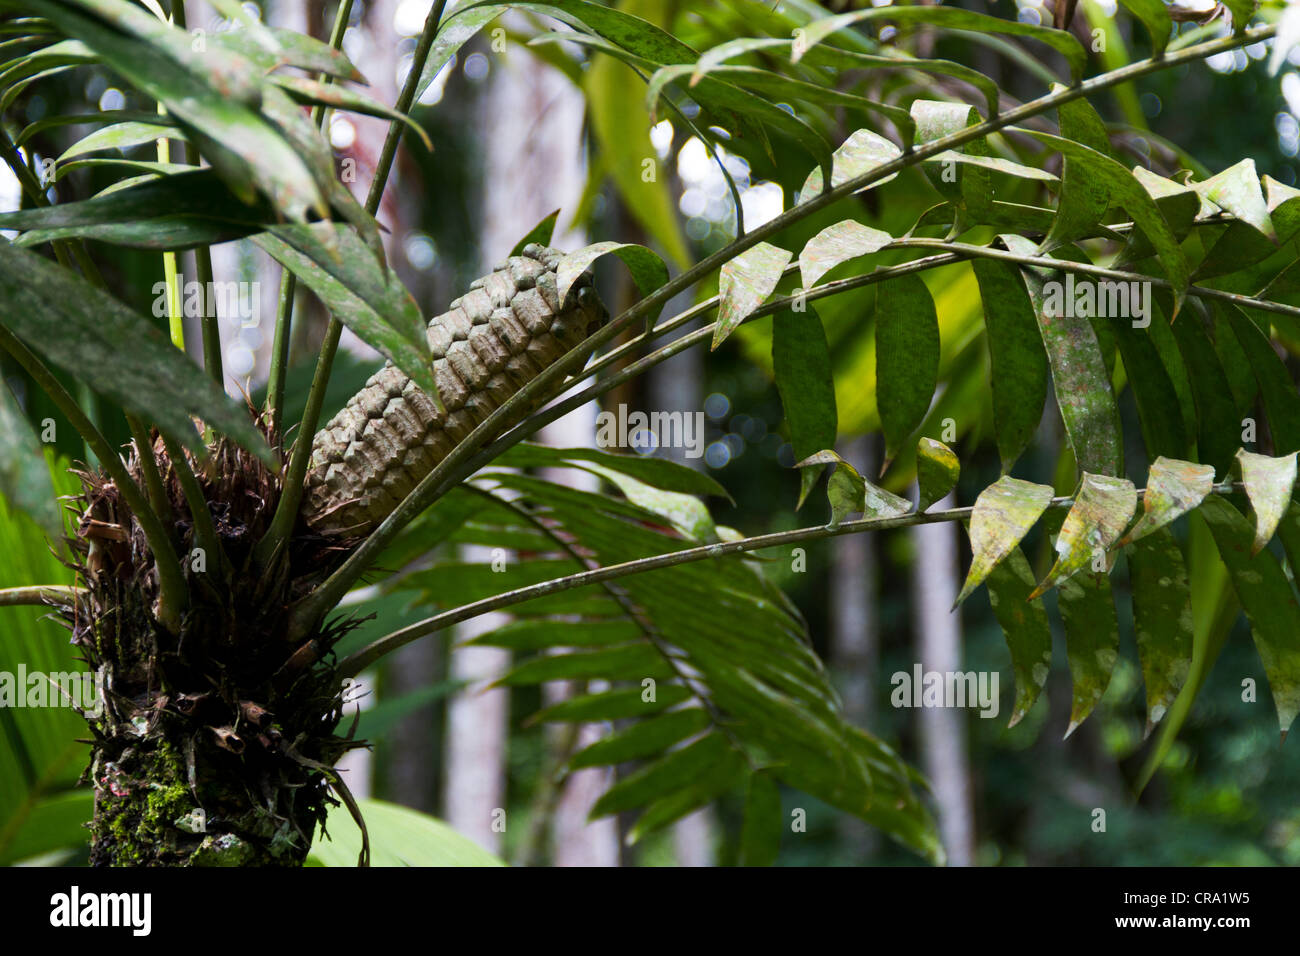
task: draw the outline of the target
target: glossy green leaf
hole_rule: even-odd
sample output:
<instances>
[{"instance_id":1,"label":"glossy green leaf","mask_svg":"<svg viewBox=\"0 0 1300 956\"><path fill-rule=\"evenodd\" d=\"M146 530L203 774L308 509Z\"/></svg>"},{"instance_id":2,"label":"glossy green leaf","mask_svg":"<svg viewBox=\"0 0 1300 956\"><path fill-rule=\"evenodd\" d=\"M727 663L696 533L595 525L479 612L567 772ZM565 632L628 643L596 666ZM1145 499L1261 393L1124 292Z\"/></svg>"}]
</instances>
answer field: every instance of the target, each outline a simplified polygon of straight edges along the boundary
<instances>
[{"instance_id":1,"label":"glossy green leaf","mask_svg":"<svg viewBox=\"0 0 1300 956\"><path fill-rule=\"evenodd\" d=\"M1142 229L1154 247L1175 294L1175 306L1180 305L1190 280L1190 267L1177 239L1160 209L1129 169L1103 153L1071 140L1038 131L1026 130L1025 132L1061 153L1068 160L1078 165L1085 176L1092 182L1104 186L1110 201L1122 206Z\"/></svg>"},{"instance_id":2,"label":"glossy green leaf","mask_svg":"<svg viewBox=\"0 0 1300 956\"><path fill-rule=\"evenodd\" d=\"M307 77L287 75L274 75L271 81L284 89L295 102L307 105L320 105L401 123L414 133L430 152L434 146L424 129L410 117L360 92L338 84L326 83Z\"/></svg>"},{"instance_id":3,"label":"glossy green leaf","mask_svg":"<svg viewBox=\"0 0 1300 956\"><path fill-rule=\"evenodd\" d=\"M587 722L632 719L647 717L691 698L690 690L680 685L668 684L656 688L653 698L641 687L590 694L571 698L539 711L530 718L530 722Z\"/></svg>"},{"instance_id":4,"label":"glossy green leaf","mask_svg":"<svg viewBox=\"0 0 1300 956\"><path fill-rule=\"evenodd\" d=\"M1146 692L1147 734L1165 716L1186 681L1191 667L1194 628L1189 579L1182 553L1170 530L1163 528L1132 543L1127 549L1133 604L1134 630Z\"/></svg>"},{"instance_id":5,"label":"glossy green leaf","mask_svg":"<svg viewBox=\"0 0 1300 956\"><path fill-rule=\"evenodd\" d=\"M946 151L933 157L924 164L923 168L932 185L955 209L954 233L962 232L970 224L989 219L993 198L992 177L984 166L958 164L958 157L963 155L988 156L989 150L986 140L977 139L963 145L960 153ZM963 103L918 99L911 104L911 114L916 124L916 144L921 145L953 135L980 123L981 119L975 108Z\"/></svg>"},{"instance_id":6,"label":"glossy green leaf","mask_svg":"<svg viewBox=\"0 0 1300 956\"><path fill-rule=\"evenodd\" d=\"M950 162L962 165L974 166L989 172L995 172L1037 182L1059 183L1058 177L1046 171L996 156L946 150L926 160L927 163L941 165Z\"/></svg>"},{"instance_id":7,"label":"glossy green leaf","mask_svg":"<svg viewBox=\"0 0 1300 956\"><path fill-rule=\"evenodd\" d=\"M1139 165L1132 170L1134 177L1152 198L1168 224L1173 234L1180 242L1186 237L1197 217L1208 204L1192 189L1154 174ZM1135 225L1130 234L1128 243L1114 266L1119 269L1124 269L1155 254L1156 248L1140 225Z\"/></svg>"},{"instance_id":8,"label":"glossy green leaf","mask_svg":"<svg viewBox=\"0 0 1300 956\"><path fill-rule=\"evenodd\" d=\"M1268 545L1290 503L1297 475L1297 452L1276 458L1238 450L1237 459L1247 497L1252 507L1255 526L1255 535L1251 555L1257 554Z\"/></svg>"},{"instance_id":9,"label":"glossy green leaf","mask_svg":"<svg viewBox=\"0 0 1300 956\"><path fill-rule=\"evenodd\" d=\"M141 33L140 37L122 33L93 16L50 0L32 0L32 11L48 17L63 31L92 47L104 63L144 93L158 101L196 138L205 157L230 188L246 202L253 200L254 187L273 202L289 221L305 222L310 210L325 216L327 208L319 183L296 151L248 104L257 100L257 70L243 55L211 47L200 53L193 50L188 33L157 21L130 3L110 3L116 19ZM96 14L107 16L105 7L96 7Z\"/></svg>"},{"instance_id":10,"label":"glossy green leaf","mask_svg":"<svg viewBox=\"0 0 1300 956\"><path fill-rule=\"evenodd\" d=\"M943 443L927 437L922 437L917 444L917 471L919 490L918 513L927 510L931 505L945 497L956 485L960 472L960 463L951 449Z\"/></svg>"},{"instance_id":11,"label":"glossy green leaf","mask_svg":"<svg viewBox=\"0 0 1300 956\"><path fill-rule=\"evenodd\" d=\"M1300 396L1289 372L1275 351L1266 332L1234 306L1226 306L1216 303L1215 309L1228 320L1233 332L1246 355L1259 387L1260 396L1266 410L1275 452L1283 454L1300 450Z\"/></svg>"},{"instance_id":12,"label":"glossy green leaf","mask_svg":"<svg viewBox=\"0 0 1300 956\"><path fill-rule=\"evenodd\" d=\"M11 507L28 515L51 537L57 537L63 529L47 465L39 443L16 398L4 382L0 379L0 493L9 503Z\"/></svg>"},{"instance_id":13,"label":"glossy green leaf","mask_svg":"<svg viewBox=\"0 0 1300 956\"><path fill-rule=\"evenodd\" d=\"M805 312L782 311L774 314L772 341L773 372L789 429L791 443L796 460L802 460L822 449L831 447L835 442L838 424L831 359L825 330L817 312L809 306ZM820 469L801 469L801 489L796 507L801 507L820 474Z\"/></svg>"},{"instance_id":14,"label":"glossy green leaf","mask_svg":"<svg viewBox=\"0 0 1300 956\"><path fill-rule=\"evenodd\" d=\"M596 650L537 656L518 665L497 681L497 685L516 686L536 684L548 681L599 678L611 680L641 680L645 678L663 679L672 675L656 649L647 643L639 643Z\"/></svg>"},{"instance_id":15,"label":"glossy green leaf","mask_svg":"<svg viewBox=\"0 0 1300 956\"><path fill-rule=\"evenodd\" d=\"M877 285L875 341L876 345L876 386L877 404L886 441L886 464L895 457L926 417L937 383L940 354L939 324L934 302L924 281L916 275L905 275Z\"/></svg>"},{"instance_id":16,"label":"glossy green leaf","mask_svg":"<svg viewBox=\"0 0 1300 956\"><path fill-rule=\"evenodd\" d=\"M1110 379L1094 327L1088 319L1066 315L1063 300L1067 298L1070 284L1065 273L1027 269L1022 272L1035 312L1052 371L1054 391L1070 443L1080 470L1101 474L1121 474L1123 469L1120 416ZM1003 236L1010 249L1020 254L1030 254L1033 243L1019 237Z\"/></svg>"},{"instance_id":17,"label":"glossy green leaf","mask_svg":"<svg viewBox=\"0 0 1300 956\"><path fill-rule=\"evenodd\" d=\"M33 799L22 827L13 834L13 838L0 853L0 865L11 865L49 854L86 846L89 840L88 822L94 816L94 795L90 786Z\"/></svg>"},{"instance_id":18,"label":"glossy green leaf","mask_svg":"<svg viewBox=\"0 0 1300 956\"><path fill-rule=\"evenodd\" d=\"M796 45L792 59L797 62L807 51L832 34L859 22L882 19L898 23L921 23L942 28L1028 37L1049 45L1066 57L1074 78L1080 77L1086 67L1087 55L1082 45L1070 33L987 15L953 7L927 6L893 6L861 10L816 20L803 29L802 42Z\"/></svg>"},{"instance_id":19,"label":"glossy green leaf","mask_svg":"<svg viewBox=\"0 0 1300 956\"><path fill-rule=\"evenodd\" d=\"M572 770L588 767L611 765L655 756L686 739L707 729L712 724L709 714L701 708L693 707L668 712L634 724L596 741L574 755L567 766Z\"/></svg>"},{"instance_id":20,"label":"glossy green leaf","mask_svg":"<svg viewBox=\"0 0 1300 956\"><path fill-rule=\"evenodd\" d=\"M707 506L698 498L692 495L658 489L637 480L626 473L613 470L594 464L591 470L607 478L619 488L631 503L666 521L685 537L701 543L716 543L719 539L719 532Z\"/></svg>"},{"instance_id":21,"label":"glossy green leaf","mask_svg":"<svg viewBox=\"0 0 1300 956\"><path fill-rule=\"evenodd\" d=\"M1056 216L1045 243L1047 248L1066 244L1091 233L1100 222L1109 204L1109 190L1104 179L1096 174L1088 157L1064 153L1063 158L1062 186ZM1059 105L1058 114L1061 136L1106 157L1110 156L1110 143L1104 122L1085 97ZM1053 91L1058 92L1063 88L1056 86Z\"/></svg>"},{"instance_id":22,"label":"glossy green leaf","mask_svg":"<svg viewBox=\"0 0 1300 956\"><path fill-rule=\"evenodd\" d=\"M1041 420L1046 398L1048 375L1048 360L1038 328L1038 320L1023 279L1016 268L1007 263L983 258L972 260L972 267L980 289L991 368L990 383L996 440L1003 472L1007 473L1032 440Z\"/></svg>"},{"instance_id":23,"label":"glossy green leaf","mask_svg":"<svg viewBox=\"0 0 1300 956\"><path fill-rule=\"evenodd\" d=\"M1132 322L1120 321L1114 324L1114 332L1130 388L1137 406L1139 421L1148 456L1153 459L1160 457L1183 458L1191 454L1190 442L1179 396L1148 328L1134 328Z\"/></svg>"},{"instance_id":24,"label":"glossy green leaf","mask_svg":"<svg viewBox=\"0 0 1300 956\"><path fill-rule=\"evenodd\" d=\"M1051 628L1046 610L1041 599L1029 598L1036 584L1031 569L1019 547L1013 547L1006 557L988 573L987 583L991 605L1003 632L1010 652L1015 680L1015 701L1008 727L1015 726L1029 711L1037 700L1049 676L1052 653Z\"/></svg>"},{"instance_id":25,"label":"glossy green leaf","mask_svg":"<svg viewBox=\"0 0 1300 956\"><path fill-rule=\"evenodd\" d=\"M1086 718L1101 699L1109 684L1118 655L1119 637L1118 620L1109 578L1104 572L1086 571L1063 582L1059 587L1058 600L1065 631L1067 656L1072 682L1072 703L1070 721L1065 736L1069 737Z\"/></svg>"},{"instance_id":26,"label":"glossy green leaf","mask_svg":"<svg viewBox=\"0 0 1300 956\"><path fill-rule=\"evenodd\" d=\"M177 175L193 171L194 167L186 164L117 158L91 158L69 161L57 167L52 181L60 181L70 173L78 169L95 168L123 169L131 172L157 174L150 178L155 179L164 176Z\"/></svg>"},{"instance_id":27,"label":"glossy green leaf","mask_svg":"<svg viewBox=\"0 0 1300 956\"><path fill-rule=\"evenodd\" d=\"M511 256L520 256L525 246L535 243L544 246L550 246L561 209L556 209L545 217L516 243L511 252Z\"/></svg>"},{"instance_id":28,"label":"glossy green leaf","mask_svg":"<svg viewBox=\"0 0 1300 956\"><path fill-rule=\"evenodd\" d=\"M628 844L635 844L648 835L658 831L716 800L727 793L739 790L748 775L743 758L733 750L728 750L719 760L694 777L691 782L671 793L654 800L637 819L627 833Z\"/></svg>"},{"instance_id":29,"label":"glossy green leaf","mask_svg":"<svg viewBox=\"0 0 1300 956\"><path fill-rule=\"evenodd\" d=\"M1044 512L1054 496L1053 489L1049 486L1004 476L979 495L973 509L969 527L973 557L967 577L953 606L960 604L984 581L995 567L1016 549L1024 536Z\"/></svg>"},{"instance_id":30,"label":"glossy green leaf","mask_svg":"<svg viewBox=\"0 0 1300 956\"><path fill-rule=\"evenodd\" d=\"M120 109L88 113L78 113L66 112L44 117L25 126L14 139L15 146L21 147L34 137L48 130L70 125L113 125L122 122L140 122L149 124L175 126L170 118L149 111Z\"/></svg>"},{"instance_id":31,"label":"glossy green leaf","mask_svg":"<svg viewBox=\"0 0 1300 956\"><path fill-rule=\"evenodd\" d=\"M594 262L606 255L615 255L626 265L642 297L650 295L668 282L668 268L659 255L643 246L606 241L593 244L566 255L561 259L557 271L558 294L561 301L565 300L571 287Z\"/></svg>"},{"instance_id":32,"label":"glossy green leaf","mask_svg":"<svg viewBox=\"0 0 1300 956\"><path fill-rule=\"evenodd\" d=\"M1208 524L1224 563L1228 568L1235 591L1251 624L1255 644L1263 663L1276 708L1281 730L1284 736L1300 709L1300 606L1285 573L1276 558L1267 550L1252 554L1254 531L1249 521L1228 502L1215 495L1206 499L1197 512Z\"/></svg>"},{"instance_id":33,"label":"glossy green leaf","mask_svg":"<svg viewBox=\"0 0 1300 956\"><path fill-rule=\"evenodd\" d=\"M543 618L527 618L516 620L466 641L465 645L504 647L516 652L541 651L548 648L609 646L636 640L642 634L634 623L620 618L580 620Z\"/></svg>"},{"instance_id":34,"label":"glossy green leaf","mask_svg":"<svg viewBox=\"0 0 1300 956\"><path fill-rule=\"evenodd\" d=\"M74 789L89 757L89 746L76 740L86 735L86 722L70 707L38 707L0 710L0 818L0 864L7 865L43 852L87 846L89 833L78 826L90 819L90 788ZM22 664L31 673L53 674L85 671L64 629L45 607L4 607L0 609L0 672L13 675ZM0 587L73 583L73 573L55 553L45 532L0 496ZM59 495L80 494L80 483L68 470L68 460L51 460L48 478ZM78 821L69 817L79 806L84 809Z\"/></svg>"},{"instance_id":35,"label":"glossy green leaf","mask_svg":"<svg viewBox=\"0 0 1300 956\"><path fill-rule=\"evenodd\" d=\"M1213 244L1197 268L1195 278L1199 281L1252 268L1275 253L1278 245L1293 238L1300 229L1300 192L1267 176L1262 177L1267 211L1276 234L1276 241L1247 222L1233 220ZM1212 211L1218 207L1203 198L1204 205Z\"/></svg>"},{"instance_id":36,"label":"glossy green leaf","mask_svg":"<svg viewBox=\"0 0 1300 956\"><path fill-rule=\"evenodd\" d=\"M437 395L432 372L432 360L425 335L425 325L416 304L391 270L382 269L354 231L345 227L322 224L328 230L322 239L321 226L282 226L254 237L254 242L283 265L317 295L335 317L367 343L381 352L428 394Z\"/></svg>"},{"instance_id":37,"label":"glossy green leaf","mask_svg":"<svg viewBox=\"0 0 1300 956\"><path fill-rule=\"evenodd\" d=\"M665 796L690 783L692 779L728 756L728 747L723 736L715 733L704 737L668 755L622 779L597 800L590 813L592 819L633 809Z\"/></svg>"},{"instance_id":38,"label":"glossy green leaf","mask_svg":"<svg viewBox=\"0 0 1300 956\"><path fill-rule=\"evenodd\" d=\"M273 40L276 48L271 50L247 33L239 30L224 31L207 35L206 42L220 47L233 49L253 61L267 73L283 65L361 83L368 82L343 52L309 35L285 28L272 26L264 28Z\"/></svg>"},{"instance_id":39,"label":"glossy green leaf","mask_svg":"<svg viewBox=\"0 0 1300 956\"><path fill-rule=\"evenodd\" d=\"M125 245L157 249L181 249L196 244L223 241L248 235L277 220L273 207L262 201L248 207L239 202L211 170L204 169L172 175L84 200L0 213L0 227L24 231L16 241L20 245L38 245L54 239L82 236Z\"/></svg>"},{"instance_id":40,"label":"glossy green leaf","mask_svg":"<svg viewBox=\"0 0 1300 956\"><path fill-rule=\"evenodd\" d=\"M714 350L750 315L760 307L773 293L792 257L792 252L763 242L741 253L720 268L719 308L710 349Z\"/></svg>"},{"instance_id":41,"label":"glossy green leaf","mask_svg":"<svg viewBox=\"0 0 1300 956\"><path fill-rule=\"evenodd\" d=\"M494 465L506 467L551 467L567 465L582 467L584 462L627 475L656 489L693 495L712 495L729 498L727 490L710 475L668 459L615 453L591 448L557 448L523 441L494 459ZM597 429L599 435L602 427L598 424Z\"/></svg>"},{"instance_id":42,"label":"glossy green leaf","mask_svg":"<svg viewBox=\"0 0 1300 956\"><path fill-rule=\"evenodd\" d=\"M1141 21L1150 38L1154 57L1162 56L1172 33L1173 24L1167 6L1160 0L1120 0L1120 2L1130 13Z\"/></svg>"},{"instance_id":43,"label":"glossy green leaf","mask_svg":"<svg viewBox=\"0 0 1300 956\"><path fill-rule=\"evenodd\" d=\"M1228 378L1218 358L1213 341L1206 328L1206 318L1199 307L1192 307L1171 327L1186 369L1196 409L1198 429L1197 444L1198 458L1214 466L1216 474L1226 475L1233 462L1236 450L1241 443L1243 425L1233 398Z\"/></svg>"},{"instance_id":44,"label":"glossy green leaf","mask_svg":"<svg viewBox=\"0 0 1300 956\"><path fill-rule=\"evenodd\" d=\"M900 516L911 511L911 503L905 499L883 489L864 479L854 467L833 451L823 450L797 463L796 468L807 469L827 464L835 465L828 483L828 496L832 510L831 527L836 527L850 514L861 513L866 518L883 518Z\"/></svg>"},{"instance_id":45,"label":"glossy green leaf","mask_svg":"<svg viewBox=\"0 0 1300 956\"><path fill-rule=\"evenodd\" d=\"M61 165L72 158L107 149L125 149L144 144L156 142L159 138L180 138L180 134L174 125L160 118L158 123L134 121L118 123L98 129L84 137L68 148L58 157L57 164Z\"/></svg>"},{"instance_id":46,"label":"glossy green leaf","mask_svg":"<svg viewBox=\"0 0 1300 956\"><path fill-rule=\"evenodd\" d=\"M245 408L233 401L178 350L151 323L80 276L47 259L0 240L0 321L33 349L74 377L157 427L200 455L205 450L190 418L195 415L274 466L275 458Z\"/></svg>"},{"instance_id":47,"label":"glossy green leaf","mask_svg":"<svg viewBox=\"0 0 1300 956\"><path fill-rule=\"evenodd\" d=\"M738 861L740 866L770 866L774 864L779 854L780 841L785 825L779 790L769 773L759 771L750 775L746 795Z\"/></svg>"},{"instance_id":48,"label":"glossy green leaf","mask_svg":"<svg viewBox=\"0 0 1300 956\"><path fill-rule=\"evenodd\" d=\"M416 89L416 102L420 100L436 77L458 52L461 47L479 33L484 26L499 16L509 8L510 4L487 4L469 5L461 3L443 18L421 73Z\"/></svg>"},{"instance_id":49,"label":"glossy green leaf","mask_svg":"<svg viewBox=\"0 0 1300 956\"><path fill-rule=\"evenodd\" d=\"M409 808L369 798L356 800L366 824L371 854L370 865L374 867L437 867L504 866L503 861L489 853L442 821ZM355 867L362 847L361 834L346 807L340 804L330 809L326 822L328 840L318 834L308 858L307 866Z\"/></svg>"}]
</instances>

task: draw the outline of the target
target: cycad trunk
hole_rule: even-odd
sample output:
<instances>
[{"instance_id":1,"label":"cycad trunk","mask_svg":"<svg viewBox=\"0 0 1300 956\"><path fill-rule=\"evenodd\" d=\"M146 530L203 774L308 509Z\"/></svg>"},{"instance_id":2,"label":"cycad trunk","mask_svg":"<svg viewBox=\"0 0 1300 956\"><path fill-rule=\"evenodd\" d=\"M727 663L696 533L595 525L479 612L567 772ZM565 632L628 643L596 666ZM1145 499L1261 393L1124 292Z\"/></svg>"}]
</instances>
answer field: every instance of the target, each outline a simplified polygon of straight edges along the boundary
<instances>
[{"instance_id":1,"label":"cycad trunk","mask_svg":"<svg viewBox=\"0 0 1300 956\"><path fill-rule=\"evenodd\" d=\"M159 626L154 609L158 588L153 555L115 486L97 474L84 474L83 516L73 545L86 594L69 613L73 640L98 678L102 696L89 720L92 738L91 776L95 791L91 860L94 865L302 865L329 798L329 770L343 751L358 744L335 736L341 705L337 676L323 660L339 632L314 634L308 642L292 646L284 638L283 615L301 582L293 569L320 560L320 539L300 539L285 572L266 581L252 569L251 553L279 494L275 477L249 455L223 444L211 458L208 476L198 475L224 556L194 549L192 523L172 465L160 448L154 453L168 493L165 506L191 595L178 634Z\"/></svg>"}]
</instances>

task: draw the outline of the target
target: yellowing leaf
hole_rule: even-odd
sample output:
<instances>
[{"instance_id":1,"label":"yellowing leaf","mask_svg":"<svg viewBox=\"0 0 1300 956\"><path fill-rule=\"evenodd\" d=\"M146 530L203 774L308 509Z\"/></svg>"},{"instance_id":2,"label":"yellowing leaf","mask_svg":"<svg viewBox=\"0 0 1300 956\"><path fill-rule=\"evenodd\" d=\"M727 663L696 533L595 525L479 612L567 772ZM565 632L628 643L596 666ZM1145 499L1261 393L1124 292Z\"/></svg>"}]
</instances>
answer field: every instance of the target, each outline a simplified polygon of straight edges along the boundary
<instances>
[{"instance_id":1,"label":"yellowing leaf","mask_svg":"<svg viewBox=\"0 0 1300 956\"><path fill-rule=\"evenodd\" d=\"M1106 554L1126 527L1136 508L1136 490L1128 479L1085 473L1074 503L1065 519L1055 545L1059 557L1046 577L1033 592L1032 597L1037 597L1046 591L1059 585L1091 564L1096 572L1108 571L1109 563Z\"/></svg>"},{"instance_id":2,"label":"yellowing leaf","mask_svg":"<svg viewBox=\"0 0 1300 956\"><path fill-rule=\"evenodd\" d=\"M1211 491L1214 481L1214 466L1172 459L1160 455L1151 466L1143 499L1144 513L1137 523L1118 544L1120 546L1131 543L1160 529L1198 506Z\"/></svg>"},{"instance_id":3,"label":"yellowing leaf","mask_svg":"<svg viewBox=\"0 0 1300 956\"><path fill-rule=\"evenodd\" d=\"M918 512L922 512L949 493L956 484L960 473L960 463L951 449L943 443L923 436L917 445L917 465L919 492Z\"/></svg>"},{"instance_id":4,"label":"yellowing leaf","mask_svg":"<svg viewBox=\"0 0 1300 956\"><path fill-rule=\"evenodd\" d=\"M723 265L720 271L720 303L710 350L715 349L750 315L770 297L792 257L792 252L766 243L759 243Z\"/></svg>"},{"instance_id":5,"label":"yellowing leaf","mask_svg":"<svg viewBox=\"0 0 1300 956\"><path fill-rule=\"evenodd\" d=\"M973 559L967 578L954 604L959 604L982 583L992 570L1017 547L1020 541L1046 509L1054 495L1052 487L1004 476L980 494L973 509L969 530L973 552Z\"/></svg>"},{"instance_id":6,"label":"yellowing leaf","mask_svg":"<svg viewBox=\"0 0 1300 956\"><path fill-rule=\"evenodd\" d=\"M1238 450L1237 457L1246 493L1254 512L1255 532L1251 555L1259 554L1272 538L1290 502L1297 475L1297 452L1276 458Z\"/></svg>"},{"instance_id":7,"label":"yellowing leaf","mask_svg":"<svg viewBox=\"0 0 1300 956\"><path fill-rule=\"evenodd\" d=\"M887 233L864 225L854 220L846 220L828 227L808 241L798 257L803 290L811 289L827 272L846 261L876 252L890 243L893 238Z\"/></svg>"},{"instance_id":8,"label":"yellowing leaf","mask_svg":"<svg viewBox=\"0 0 1300 956\"><path fill-rule=\"evenodd\" d=\"M903 152L893 142L869 130L863 129L855 132L832 154L832 188L866 173L901 156ZM823 189L823 177L820 169L814 169L807 178L799 194L799 202L806 202L820 194ZM865 188L875 188L896 178L897 172L879 180Z\"/></svg>"}]
</instances>

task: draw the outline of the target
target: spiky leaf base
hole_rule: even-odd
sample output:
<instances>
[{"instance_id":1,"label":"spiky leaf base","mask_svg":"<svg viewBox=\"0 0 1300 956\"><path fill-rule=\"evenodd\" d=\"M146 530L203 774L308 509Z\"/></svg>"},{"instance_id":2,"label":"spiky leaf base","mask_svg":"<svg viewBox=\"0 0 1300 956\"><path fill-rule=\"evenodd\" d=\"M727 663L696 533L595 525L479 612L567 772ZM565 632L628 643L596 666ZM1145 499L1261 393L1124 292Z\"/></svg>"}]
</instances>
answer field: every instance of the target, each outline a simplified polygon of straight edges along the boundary
<instances>
[{"instance_id":1,"label":"spiky leaf base","mask_svg":"<svg viewBox=\"0 0 1300 956\"><path fill-rule=\"evenodd\" d=\"M153 452L167 488L174 544L182 560L191 598L177 635L160 627L153 613L158 587L153 555L117 488L100 473L83 473L82 519L72 546L87 595L68 615L74 641L103 688L101 713L88 716L92 737L91 777L95 791L91 861L98 865L301 865L329 801L329 770L344 751L361 744L336 735L342 707L338 679L325 659L342 630L313 633L305 646L285 641L284 611L303 585L293 568L327 568L335 546L307 539L296 542L287 573L270 582L252 571L251 554L279 497L278 479L258 461L230 444L218 445L206 465L190 460L205 493L224 556L195 553L192 521L173 468L160 442Z\"/></svg>"}]
</instances>

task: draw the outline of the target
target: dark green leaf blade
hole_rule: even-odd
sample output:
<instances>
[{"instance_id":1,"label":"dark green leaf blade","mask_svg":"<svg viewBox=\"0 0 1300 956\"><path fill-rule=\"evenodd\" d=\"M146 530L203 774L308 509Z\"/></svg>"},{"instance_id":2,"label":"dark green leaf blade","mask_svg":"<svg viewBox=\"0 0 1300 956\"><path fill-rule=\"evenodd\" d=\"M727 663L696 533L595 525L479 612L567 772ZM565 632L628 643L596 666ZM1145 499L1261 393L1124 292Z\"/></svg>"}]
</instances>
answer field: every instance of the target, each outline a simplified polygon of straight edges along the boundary
<instances>
[{"instance_id":1,"label":"dark green leaf blade","mask_svg":"<svg viewBox=\"0 0 1300 956\"><path fill-rule=\"evenodd\" d=\"M247 412L227 396L208 376L204 375L154 327L111 296L60 265L0 241L0 322L59 367L158 427L200 455L205 450L190 418L196 415L275 467L276 459Z\"/></svg>"},{"instance_id":2,"label":"dark green leaf blade","mask_svg":"<svg viewBox=\"0 0 1300 956\"><path fill-rule=\"evenodd\" d=\"M0 379L0 493L12 507L28 515L52 538L63 530L47 465L36 436L12 392L4 381Z\"/></svg>"},{"instance_id":3,"label":"dark green leaf blade","mask_svg":"<svg viewBox=\"0 0 1300 956\"><path fill-rule=\"evenodd\" d=\"M786 311L776 313L773 320L772 353L774 375L789 428L795 460L801 461L819 450L833 447L837 434L838 420L829 347L822 320L810 306L804 314ZM801 506L818 477L821 469L801 469L801 487L797 507Z\"/></svg>"},{"instance_id":4,"label":"dark green leaf blade","mask_svg":"<svg viewBox=\"0 0 1300 956\"><path fill-rule=\"evenodd\" d=\"M886 443L886 468L928 413L937 383L940 349L938 317L928 288L919 277L909 274L879 284L876 305L877 401Z\"/></svg>"},{"instance_id":5,"label":"dark green leaf blade","mask_svg":"<svg viewBox=\"0 0 1300 956\"><path fill-rule=\"evenodd\" d=\"M1254 532L1248 520L1227 501L1210 495L1196 512L1207 522L1223 560L1229 570L1235 591L1250 621L1255 644L1263 663L1276 708L1281 731L1284 737L1300 708L1300 608L1285 573L1275 557L1268 550L1251 555Z\"/></svg>"},{"instance_id":6,"label":"dark green leaf blade","mask_svg":"<svg viewBox=\"0 0 1300 956\"><path fill-rule=\"evenodd\" d=\"M1048 376L1048 359L1038 329L1038 322L1023 279L1012 265L990 259L975 259L972 264L982 298L991 368L990 378L996 439L1003 472L1007 473L1032 440L1041 419L1046 399Z\"/></svg>"}]
</instances>

